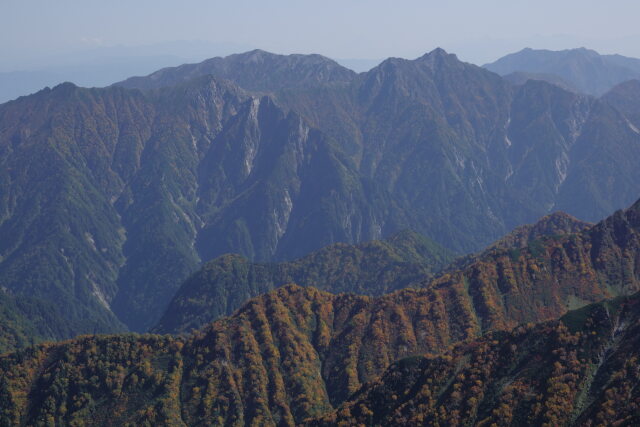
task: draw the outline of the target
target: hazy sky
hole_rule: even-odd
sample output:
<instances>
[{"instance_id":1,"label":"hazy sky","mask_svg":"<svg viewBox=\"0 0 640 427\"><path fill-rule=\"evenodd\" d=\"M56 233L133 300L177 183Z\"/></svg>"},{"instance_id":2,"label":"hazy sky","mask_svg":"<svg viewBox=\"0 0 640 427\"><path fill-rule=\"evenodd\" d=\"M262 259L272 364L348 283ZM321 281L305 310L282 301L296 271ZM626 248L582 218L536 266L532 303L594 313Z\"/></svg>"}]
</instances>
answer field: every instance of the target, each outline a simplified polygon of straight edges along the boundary
<instances>
[{"instance_id":1,"label":"hazy sky","mask_svg":"<svg viewBox=\"0 0 640 427\"><path fill-rule=\"evenodd\" d=\"M0 0L0 69L7 69L26 60L99 47L149 45L173 41L201 41L234 46L241 50L255 47L278 53L319 53L335 58L358 58L373 59L395 56L414 58L439 46L469 62L484 63L525 47L557 49L584 46L593 48L603 53L617 53L640 57L640 0L437 0L396 0L392 1L366 0L228 0L224 1L206 0Z\"/></svg>"}]
</instances>

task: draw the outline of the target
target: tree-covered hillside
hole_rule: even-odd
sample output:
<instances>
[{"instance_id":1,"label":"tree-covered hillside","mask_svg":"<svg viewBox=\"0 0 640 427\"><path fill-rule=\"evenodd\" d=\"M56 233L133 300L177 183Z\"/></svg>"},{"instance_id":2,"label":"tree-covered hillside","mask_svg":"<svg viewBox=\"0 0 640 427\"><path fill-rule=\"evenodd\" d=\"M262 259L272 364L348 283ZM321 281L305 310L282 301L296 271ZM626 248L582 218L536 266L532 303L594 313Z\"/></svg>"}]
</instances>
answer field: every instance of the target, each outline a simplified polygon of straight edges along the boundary
<instances>
[{"instance_id":1,"label":"tree-covered hillside","mask_svg":"<svg viewBox=\"0 0 640 427\"><path fill-rule=\"evenodd\" d=\"M58 339L81 333L147 330L157 324L181 283L205 262L228 253L237 253L256 263L296 260L333 243L353 244L382 239L409 228L458 253L477 251L512 229L559 209L593 222L631 203L640 193L640 172L634 160L640 157L640 140L635 105L621 90L599 99L572 93L545 82L530 81L517 88L495 74L438 49L413 61L390 58L368 72L356 75L325 58L312 55L283 56L254 52L171 70L130 82L130 88L83 89L68 83L0 105L0 284L14 295L36 297L70 309L61 311L65 324L74 326ZM169 79L158 87L144 84L160 75ZM250 90L268 90L270 96Z\"/></svg>"},{"instance_id":2,"label":"tree-covered hillside","mask_svg":"<svg viewBox=\"0 0 640 427\"><path fill-rule=\"evenodd\" d=\"M640 288L640 202L583 232L533 242L525 249L495 249L462 271L437 279L422 289L405 289L380 297L331 294L290 284L250 301L230 317L223 318L187 337L121 335L83 337L62 343L41 345L0 358L0 383L1 421L6 424L73 423L91 422L102 425L178 424L191 425L204 422L232 425L291 425L328 413L381 374L393 362L412 355L443 353L452 345L490 333L485 340L471 346L471 356L446 356L430 366L432 358L408 366L433 370L433 378L416 383L428 391L421 399L436 395L451 400L440 419L501 416L492 409L508 411L518 423L525 417L550 423L575 415L578 422L590 409L611 419L635 414L632 406L619 406L622 395L635 400L635 365L620 365L634 359L637 347L637 297L627 305L604 306L578 311L564 318L564 323L516 329L511 337L506 331L524 323L559 318L573 305L579 306L611 296L636 293ZM394 419L397 399L414 398L414 388L378 407L380 419L405 420L406 414ZM482 379L496 370L497 385L504 386L501 375L519 380L503 393L484 389L486 383L491 388L495 377ZM372 405L365 404L361 412L341 411L336 416L350 423L350 416L374 417ZM504 407L488 399L484 407L484 393L504 399ZM607 350L622 350L613 358L607 356ZM435 416L428 408L420 412L427 418ZM461 393L479 393L466 400ZM534 383L540 377L547 385ZM412 376L401 384L412 384ZM458 378L464 368L470 371Z\"/></svg>"}]
</instances>

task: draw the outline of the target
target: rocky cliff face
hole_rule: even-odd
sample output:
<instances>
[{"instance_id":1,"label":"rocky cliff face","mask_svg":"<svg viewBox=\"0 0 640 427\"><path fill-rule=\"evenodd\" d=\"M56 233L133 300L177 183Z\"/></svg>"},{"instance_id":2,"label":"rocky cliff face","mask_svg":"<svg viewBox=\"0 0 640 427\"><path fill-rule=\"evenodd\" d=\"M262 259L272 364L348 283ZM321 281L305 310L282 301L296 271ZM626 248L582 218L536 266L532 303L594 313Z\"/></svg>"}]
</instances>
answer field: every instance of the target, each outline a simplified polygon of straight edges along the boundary
<instances>
[{"instance_id":1,"label":"rocky cliff face","mask_svg":"<svg viewBox=\"0 0 640 427\"><path fill-rule=\"evenodd\" d=\"M75 332L104 332L124 329L144 330L155 324L181 282L204 261L231 251L260 262L295 259L335 242L353 243L383 238L403 229L413 229L456 252L477 250L510 230L559 208L586 220L598 220L635 199L640 191L640 176L634 160L640 156L640 138L632 105L614 94L599 100L573 94L543 82L530 82L516 89L495 74L463 62L439 49L413 61L390 59L369 72L355 76L318 57L280 57L259 52L213 61L249 89L253 83L275 93L265 97L188 67L169 72L173 86L144 90L120 88L80 89L68 83L0 106L0 283L18 295L36 295L73 308L66 315ZM284 85L294 74L301 84Z\"/></svg>"}]
</instances>

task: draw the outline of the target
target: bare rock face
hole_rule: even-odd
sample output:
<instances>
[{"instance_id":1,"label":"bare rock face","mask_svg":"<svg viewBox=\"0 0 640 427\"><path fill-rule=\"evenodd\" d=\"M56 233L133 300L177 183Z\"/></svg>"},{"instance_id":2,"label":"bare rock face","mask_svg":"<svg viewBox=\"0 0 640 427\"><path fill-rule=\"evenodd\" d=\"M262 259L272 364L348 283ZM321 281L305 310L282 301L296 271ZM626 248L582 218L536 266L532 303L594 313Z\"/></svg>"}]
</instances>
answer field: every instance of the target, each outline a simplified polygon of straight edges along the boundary
<instances>
[{"instance_id":1,"label":"bare rock face","mask_svg":"<svg viewBox=\"0 0 640 427\"><path fill-rule=\"evenodd\" d=\"M367 73L356 75L329 60L314 55L280 56L258 51L169 70L130 83L145 90L116 87L86 90L67 83L0 106L0 284L16 295L33 295L66 304L67 326L76 333L113 331L125 328L141 331L155 325L180 284L205 261L227 253L237 253L257 262L292 260L337 242L354 243L383 238L405 229L415 230L454 252L467 253L479 250L514 228L557 210L594 222L635 200L640 192L640 138L637 111L632 101L616 93L598 100L566 91L545 82L531 81L516 88L492 72L463 62L439 49L415 60L389 59Z\"/></svg>"}]
</instances>

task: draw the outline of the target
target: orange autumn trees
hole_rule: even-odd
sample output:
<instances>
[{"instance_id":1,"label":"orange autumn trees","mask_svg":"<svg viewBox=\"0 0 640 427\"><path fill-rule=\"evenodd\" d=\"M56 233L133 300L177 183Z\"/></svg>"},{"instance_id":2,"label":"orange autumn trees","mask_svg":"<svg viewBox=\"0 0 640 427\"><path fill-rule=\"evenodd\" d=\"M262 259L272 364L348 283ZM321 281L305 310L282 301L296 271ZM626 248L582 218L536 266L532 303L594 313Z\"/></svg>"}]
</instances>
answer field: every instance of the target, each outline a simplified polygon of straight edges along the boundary
<instances>
[{"instance_id":1,"label":"orange autumn trees","mask_svg":"<svg viewBox=\"0 0 640 427\"><path fill-rule=\"evenodd\" d=\"M231 316L217 321L188 336L126 335L89 337L32 348L0 358L0 424L34 424L51 422L80 425L90 419L101 425L206 423L234 425L292 425L323 416L350 400L329 417L317 422L374 423L451 423L471 421L485 424L576 423L586 414L597 414L604 422L633 419L637 396L635 365L602 355L624 351L625 361L634 359L636 341L623 338L636 332L635 303L593 306L567 315L561 323L515 326L559 317L575 305L637 290L640 276L640 203L581 233L544 239L514 254L508 249L492 249L460 271L452 271L418 289L410 288L380 297L332 294L292 284L249 301ZM463 342L452 353L445 353L452 345ZM623 407L616 402L624 397L630 403ZM484 333L489 335L479 341L470 341Z\"/></svg>"},{"instance_id":2,"label":"orange autumn trees","mask_svg":"<svg viewBox=\"0 0 640 427\"><path fill-rule=\"evenodd\" d=\"M559 321L519 327L510 332L493 332L478 340L459 344L445 355L404 359L395 363L378 379L367 385L334 412L318 419L308 420L305 424L311 426L356 425L380 426L393 425L421 426L426 425L444 426L454 425L501 426L536 425L545 426L589 426L634 425L640 418L640 293L630 298L623 298L590 306L568 315Z\"/></svg>"}]
</instances>

